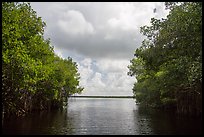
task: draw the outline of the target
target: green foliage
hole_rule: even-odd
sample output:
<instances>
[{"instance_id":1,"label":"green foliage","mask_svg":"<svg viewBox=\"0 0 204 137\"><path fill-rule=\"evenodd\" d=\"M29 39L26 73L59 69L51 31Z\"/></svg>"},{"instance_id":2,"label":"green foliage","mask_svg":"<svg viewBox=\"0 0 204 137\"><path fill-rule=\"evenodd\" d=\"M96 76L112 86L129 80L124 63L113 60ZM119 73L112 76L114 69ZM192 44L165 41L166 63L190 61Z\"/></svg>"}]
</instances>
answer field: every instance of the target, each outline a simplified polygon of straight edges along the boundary
<instances>
[{"instance_id":1,"label":"green foliage","mask_svg":"<svg viewBox=\"0 0 204 137\"><path fill-rule=\"evenodd\" d=\"M173 107L177 109L177 111L183 113L184 111L186 112L199 114L202 113L201 103L197 103L202 101L202 92L201 88L202 78L202 12L202 3L194 2L182 2L180 3L170 2L165 3L167 9L170 9L169 16L168 14L167 19L162 19L160 20L152 18L151 21L151 26L145 26L141 27L141 33L148 37L142 42L142 46L136 49L135 53L135 57L130 61L131 65L128 66L129 70L128 75L132 76L136 76L137 82L134 84L133 91L137 101L138 102L152 106L168 107ZM192 108L194 111L193 113Z\"/></svg>"},{"instance_id":2,"label":"green foliage","mask_svg":"<svg viewBox=\"0 0 204 137\"><path fill-rule=\"evenodd\" d=\"M41 17L37 17L36 13L31 7L29 3L25 3L3 2L2 5L2 100L3 112L8 114L12 113L15 114L19 114L37 109L49 109L56 104L60 104L69 94L80 93L82 92L83 88L79 86L79 81L80 77L77 68L76 62L73 62L71 58L66 59L62 59L55 55L54 52L53 47L50 46L50 40L48 39L46 40L43 38L44 28L46 24L42 21Z\"/></svg>"}]
</instances>

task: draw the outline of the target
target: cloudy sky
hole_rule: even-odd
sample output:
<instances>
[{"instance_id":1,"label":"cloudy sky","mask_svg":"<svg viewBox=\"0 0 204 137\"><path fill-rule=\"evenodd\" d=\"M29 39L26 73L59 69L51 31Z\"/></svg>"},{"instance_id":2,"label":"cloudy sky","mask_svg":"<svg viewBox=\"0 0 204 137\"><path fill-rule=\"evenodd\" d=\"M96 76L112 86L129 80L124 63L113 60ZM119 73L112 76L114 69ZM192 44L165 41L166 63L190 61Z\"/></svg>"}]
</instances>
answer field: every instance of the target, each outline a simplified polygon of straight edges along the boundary
<instances>
[{"instance_id":1,"label":"cloudy sky","mask_svg":"<svg viewBox=\"0 0 204 137\"><path fill-rule=\"evenodd\" d=\"M80 81L80 85L84 87L84 92L80 95L133 95L132 88L135 81L134 77L127 76L129 62L133 57L135 49L140 46L142 41L144 38L140 33L140 27L144 25L149 25L151 17L160 18L165 18L168 13L164 6L164 3L158 2L143 2L136 3L118 2L114 3L110 2L71 2L63 3L61 2L57 3L51 2L47 3L39 2L34 2L30 5L46 23L45 33L44 36L51 39L51 44L54 48L56 54L63 58L72 57L74 61L78 63L78 69L81 77ZM156 7L156 12L153 11Z\"/></svg>"}]
</instances>

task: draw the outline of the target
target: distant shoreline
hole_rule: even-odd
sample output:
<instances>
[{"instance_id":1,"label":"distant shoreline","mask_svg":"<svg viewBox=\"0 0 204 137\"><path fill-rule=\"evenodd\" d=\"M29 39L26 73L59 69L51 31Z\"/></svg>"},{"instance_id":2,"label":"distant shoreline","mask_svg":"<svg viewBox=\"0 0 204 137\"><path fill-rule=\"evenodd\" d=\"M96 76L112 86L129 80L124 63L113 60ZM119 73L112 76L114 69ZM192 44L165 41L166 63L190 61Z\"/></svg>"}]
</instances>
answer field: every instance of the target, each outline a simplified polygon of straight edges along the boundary
<instances>
[{"instance_id":1,"label":"distant shoreline","mask_svg":"<svg viewBox=\"0 0 204 137\"><path fill-rule=\"evenodd\" d=\"M135 98L132 96L69 96L69 98Z\"/></svg>"}]
</instances>

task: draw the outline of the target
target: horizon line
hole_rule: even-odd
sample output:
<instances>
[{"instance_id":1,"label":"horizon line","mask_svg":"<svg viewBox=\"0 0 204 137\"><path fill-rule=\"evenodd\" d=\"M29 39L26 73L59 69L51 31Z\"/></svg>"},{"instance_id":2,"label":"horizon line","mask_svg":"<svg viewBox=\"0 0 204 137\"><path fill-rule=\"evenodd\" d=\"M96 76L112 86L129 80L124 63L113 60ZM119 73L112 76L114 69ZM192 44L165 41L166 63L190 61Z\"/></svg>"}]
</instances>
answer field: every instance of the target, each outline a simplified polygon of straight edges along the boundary
<instances>
[{"instance_id":1,"label":"horizon line","mask_svg":"<svg viewBox=\"0 0 204 137\"><path fill-rule=\"evenodd\" d=\"M68 97L75 97L84 98L82 97L87 98L134 98L134 96L126 95L128 96L106 96L102 95L104 96L98 95L81 95L83 96L76 95L78 96L74 95L72 95Z\"/></svg>"}]
</instances>

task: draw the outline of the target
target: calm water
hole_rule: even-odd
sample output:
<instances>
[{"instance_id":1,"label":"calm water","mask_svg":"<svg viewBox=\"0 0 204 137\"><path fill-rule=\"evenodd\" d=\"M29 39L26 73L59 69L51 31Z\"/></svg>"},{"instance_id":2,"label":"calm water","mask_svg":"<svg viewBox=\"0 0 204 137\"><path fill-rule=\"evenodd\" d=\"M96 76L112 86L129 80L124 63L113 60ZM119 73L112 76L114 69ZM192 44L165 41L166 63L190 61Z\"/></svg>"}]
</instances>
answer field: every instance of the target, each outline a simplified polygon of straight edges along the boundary
<instances>
[{"instance_id":1,"label":"calm water","mask_svg":"<svg viewBox=\"0 0 204 137\"><path fill-rule=\"evenodd\" d=\"M35 113L31 115L25 117L17 118L12 118L3 122L2 130L3 134L57 134L70 135L70 134L77 135L75 134L82 135L110 134L112 135L117 134L126 135L157 134L201 134L202 130L201 119L190 118L184 117L179 117L170 113L142 108L135 104L134 100L130 98L69 98L68 105L64 110L60 110L49 112L45 112Z\"/></svg>"}]
</instances>

